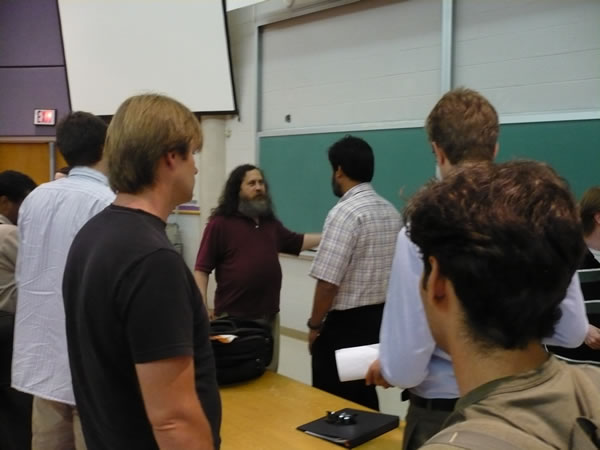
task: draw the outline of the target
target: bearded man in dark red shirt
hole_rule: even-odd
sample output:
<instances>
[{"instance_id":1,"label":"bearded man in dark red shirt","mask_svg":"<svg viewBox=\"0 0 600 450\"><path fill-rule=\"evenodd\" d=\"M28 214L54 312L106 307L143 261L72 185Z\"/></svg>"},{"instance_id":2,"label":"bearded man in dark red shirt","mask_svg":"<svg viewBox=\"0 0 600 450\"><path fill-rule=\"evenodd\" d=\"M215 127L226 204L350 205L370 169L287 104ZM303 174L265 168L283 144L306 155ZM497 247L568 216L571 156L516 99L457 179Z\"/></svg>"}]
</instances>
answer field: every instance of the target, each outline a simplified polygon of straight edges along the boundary
<instances>
[{"instance_id":1,"label":"bearded man in dark red shirt","mask_svg":"<svg viewBox=\"0 0 600 450\"><path fill-rule=\"evenodd\" d=\"M212 212L203 235L195 266L194 276L211 317L231 317L256 320L270 326L274 339L273 359L268 369L276 371L278 365L279 343L279 311L282 274L278 254L283 253L297 255L303 250L318 246L321 234L298 234L287 229L274 215L267 184L260 169L250 164L245 164L234 169L227 180L218 205ZM209 275L214 269L217 286L214 299L214 312L208 308L207 295Z\"/></svg>"}]
</instances>

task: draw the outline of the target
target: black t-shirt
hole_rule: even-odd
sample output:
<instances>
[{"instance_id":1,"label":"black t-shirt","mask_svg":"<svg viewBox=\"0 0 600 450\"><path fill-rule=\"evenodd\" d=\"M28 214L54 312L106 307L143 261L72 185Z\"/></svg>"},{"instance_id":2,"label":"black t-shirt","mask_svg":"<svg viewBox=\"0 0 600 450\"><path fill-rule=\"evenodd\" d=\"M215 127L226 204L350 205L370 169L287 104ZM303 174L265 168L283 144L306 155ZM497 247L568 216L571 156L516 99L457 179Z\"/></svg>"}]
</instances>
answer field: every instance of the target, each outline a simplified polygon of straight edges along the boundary
<instances>
[{"instance_id":1,"label":"black t-shirt","mask_svg":"<svg viewBox=\"0 0 600 450\"><path fill-rule=\"evenodd\" d=\"M196 390L205 413L211 425L216 449L220 443L221 404L215 374L215 364L208 336L209 321L192 274L166 237L164 221L143 211L111 205L88 222L75 237L68 256L63 284L69 357L75 396L88 449L158 449L145 410L134 365L172 357L193 355L195 364Z\"/></svg>"}]
</instances>

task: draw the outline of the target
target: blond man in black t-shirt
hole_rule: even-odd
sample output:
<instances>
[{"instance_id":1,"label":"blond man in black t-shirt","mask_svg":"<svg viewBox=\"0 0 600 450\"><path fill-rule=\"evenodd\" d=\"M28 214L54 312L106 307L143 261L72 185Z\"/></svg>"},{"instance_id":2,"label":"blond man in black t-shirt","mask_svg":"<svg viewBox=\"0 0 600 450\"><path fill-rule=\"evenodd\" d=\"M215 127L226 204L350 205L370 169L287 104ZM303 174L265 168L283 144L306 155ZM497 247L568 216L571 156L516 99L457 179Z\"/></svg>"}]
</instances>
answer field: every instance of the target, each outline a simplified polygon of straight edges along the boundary
<instances>
[{"instance_id":1,"label":"blond man in black t-shirt","mask_svg":"<svg viewBox=\"0 0 600 450\"><path fill-rule=\"evenodd\" d=\"M167 237L165 231L166 219L175 206L190 200L197 171L193 156L202 146L201 124L186 107L171 98L149 94L129 98L120 106L109 127L105 149L107 155L111 187L118 193L115 202L88 222L75 237L67 262L63 286L65 305L68 347L74 390L88 449L178 448L185 449L218 449L220 445L221 404L215 374L215 364L208 336L208 317L191 273Z\"/></svg>"}]
</instances>

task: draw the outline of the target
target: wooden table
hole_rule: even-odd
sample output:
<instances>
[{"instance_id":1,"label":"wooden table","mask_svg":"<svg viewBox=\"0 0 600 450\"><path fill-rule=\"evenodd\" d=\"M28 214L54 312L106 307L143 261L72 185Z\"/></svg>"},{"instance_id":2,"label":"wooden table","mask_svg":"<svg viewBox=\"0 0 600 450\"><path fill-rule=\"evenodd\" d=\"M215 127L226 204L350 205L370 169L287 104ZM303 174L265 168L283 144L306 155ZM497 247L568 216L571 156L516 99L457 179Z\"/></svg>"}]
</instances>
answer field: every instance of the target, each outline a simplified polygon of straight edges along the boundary
<instances>
[{"instance_id":1,"label":"wooden table","mask_svg":"<svg viewBox=\"0 0 600 450\"><path fill-rule=\"evenodd\" d=\"M223 410L223 418L221 430L222 450L285 450L289 449L332 450L342 447L298 431L296 427L325 415L327 410L336 410L348 407L363 410L370 410L362 406L278 374L266 372L261 378L235 386L221 388L221 394ZM400 427L358 447L362 450L374 449L381 450L393 449L398 450L402 448L403 422Z\"/></svg>"}]
</instances>

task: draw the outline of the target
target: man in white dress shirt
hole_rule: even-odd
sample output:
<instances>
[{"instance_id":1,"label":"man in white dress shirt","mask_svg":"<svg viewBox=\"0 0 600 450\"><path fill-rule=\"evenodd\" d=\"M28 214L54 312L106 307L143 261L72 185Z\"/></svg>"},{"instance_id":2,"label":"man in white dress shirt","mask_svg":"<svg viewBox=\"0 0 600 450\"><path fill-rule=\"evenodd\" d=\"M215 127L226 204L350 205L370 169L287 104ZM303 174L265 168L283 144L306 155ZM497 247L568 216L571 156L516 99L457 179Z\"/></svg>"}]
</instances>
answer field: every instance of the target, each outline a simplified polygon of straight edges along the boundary
<instances>
[{"instance_id":1,"label":"man in white dress shirt","mask_svg":"<svg viewBox=\"0 0 600 450\"><path fill-rule=\"evenodd\" d=\"M28 196L21 206L18 225L21 243L17 260L16 276L18 289L12 368L12 388L33 395L32 448L45 450L82 449L85 445L75 404L67 351L64 310L62 292L63 274L67 255L74 236L86 222L112 202L115 197L108 184L103 151L107 125L99 118L86 112L75 112L66 117L57 127L57 146L71 168L69 177L41 185Z\"/></svg>"},{"instance_id":2,"label":"man in white dress shirt","mask_svg":"<svg viewBox=\"0 0 600 450\"><path fill-rule=\"evenodd\" d=\"M459 394L450 356L436 345L427 322L419 292L419 280L424 267L419 250L408 238L404 227L399 233L388 288L380 335L380 359L374 362L367 374L367 384L376 384L388 387L392 385L407 389L402 398L410 400L406 421L403 449L416 449L441 429L444 422L453 410ZM439 101L428 116L425 127L434 153L439 175L444 178L457 168L484 161L492 161L498 152L499 120L494 107L479 93L469 89L459 88L446 93ZM588 324L578 279L575 275L561 304L562 319L556 325L553 336L546 339L543 343L572 347L580 346L586 335ZM445 230L439 230L442 237Z\"/></svg>"}]
</instances>

